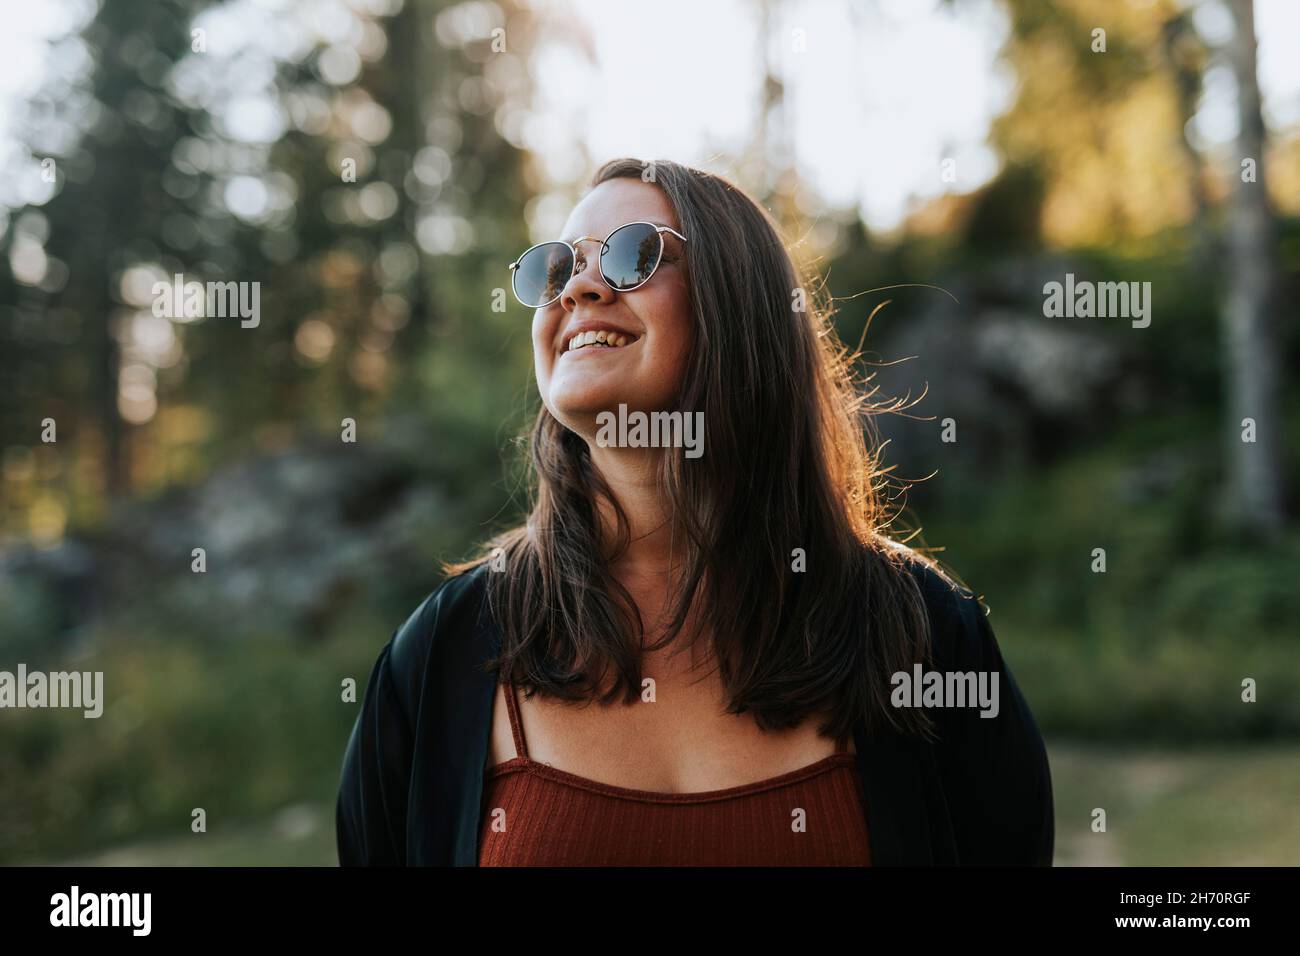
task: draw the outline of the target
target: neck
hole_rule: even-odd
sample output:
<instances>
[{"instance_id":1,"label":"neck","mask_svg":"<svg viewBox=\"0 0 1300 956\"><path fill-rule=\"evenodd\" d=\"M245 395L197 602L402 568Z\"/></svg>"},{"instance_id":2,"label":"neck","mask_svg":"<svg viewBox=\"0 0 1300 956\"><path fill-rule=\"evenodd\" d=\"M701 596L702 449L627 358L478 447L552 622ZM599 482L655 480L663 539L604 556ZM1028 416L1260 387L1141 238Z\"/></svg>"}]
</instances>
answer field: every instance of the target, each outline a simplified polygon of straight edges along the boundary
<instances>
[{"instance_id":1,"label":"neck","mask_svg":"<svg viewBox=\"0 0 1300 956\"><path fill-rule=\"evenodd\" d=\"M614 562L616 571L629 573L639 578L666 578L674 571L680 570L685 554L684 541L680 531L674 531L672 504L659 478L658 469L662 449L617 449L592 447L592 460L625 514L629 524L630 538L628 549ZM607 541L612 540L616 526L609 502L601 501L602 536Z\"/></svg>"},{"instance_id":2,"label":"neck","mask_svg":"<svg viewBox=\"0 0 1300 956\"><path fill-rule=\"evenodd\" d=\"M665 626L671 595L685 569L687 554L684 532L674 527L672 504L658 476L659 456L672 451L637 449L617 449L593 447L592 460L625 513L629 524L630 538L627 550L612 563L611 571L630 592L641 610L650 641L658 640ZM645 663L666 672L675 672L682 666L691 671L708 660L708 649L700 643L675 641L668 648L645 652ZM602 500L600 507L604 540L611 540L616 526L611 505ZM680 663L670 661L683 646L690 650L687 661ZM694 613L687 617L689 631L696 617Z\"/></svg>"}]
</instances>

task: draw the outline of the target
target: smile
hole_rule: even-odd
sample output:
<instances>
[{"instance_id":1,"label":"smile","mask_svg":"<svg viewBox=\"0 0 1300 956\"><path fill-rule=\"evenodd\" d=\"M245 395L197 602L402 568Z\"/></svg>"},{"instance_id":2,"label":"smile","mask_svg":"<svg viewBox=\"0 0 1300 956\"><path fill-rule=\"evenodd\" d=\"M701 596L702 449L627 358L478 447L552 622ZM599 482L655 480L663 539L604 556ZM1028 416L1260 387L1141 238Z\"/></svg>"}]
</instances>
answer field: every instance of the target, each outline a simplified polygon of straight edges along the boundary
<instances>
[{"instance_id":1,"label":"smile","mask_svg":"<svg viewBox=\"0 0 1300 956\"><path fill-rule=\"evenodd\" d=\"M568 343L567 351L572 352L588 348L597 349L604 349L621 348L638 340L637 336L629 335L612 331L600 330L593 330L577 334Z\"/></svg>"}]
</instances>

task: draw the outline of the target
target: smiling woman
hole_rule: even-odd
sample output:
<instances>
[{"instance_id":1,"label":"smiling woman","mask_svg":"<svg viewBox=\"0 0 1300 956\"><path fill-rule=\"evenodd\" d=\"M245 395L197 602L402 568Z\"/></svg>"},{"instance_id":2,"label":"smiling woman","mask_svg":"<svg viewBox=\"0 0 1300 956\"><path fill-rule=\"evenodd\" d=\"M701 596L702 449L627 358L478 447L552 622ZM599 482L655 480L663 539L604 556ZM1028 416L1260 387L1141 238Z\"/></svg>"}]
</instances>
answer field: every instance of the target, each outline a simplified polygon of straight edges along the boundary
<instances>
[{"instance_id":1,"label":"smiling woman","mask_svg":"<svg viewBox=\"0 0 1300 956\"><path fill-rule=\"evenodd\" d=\"M457 566L380 652L348 749L337 810L341 862L482 865L861 865L889 863L1050 863L1053 839L1050 779L1042 740L977 601L920 556L891 540L881 489L886 474L866 441L871 406L852 375L853 357L837 343L825 308L792 308L807 287L768 213L729 181L679 164L625 159L605 164L569 217L564 240L535 245L512 264L516 297L533 308L532 339L540 407L530 440L536 491L528 521L491 541L480 558ZM934 711L891 703L892 677L921 665L940 673L998 675L1004 696L995 715L942 701ZM690 458L677 449L600 440L601 424L618 414L692 416L708 429L707 453Z\"/></svg>"}]
</instances>

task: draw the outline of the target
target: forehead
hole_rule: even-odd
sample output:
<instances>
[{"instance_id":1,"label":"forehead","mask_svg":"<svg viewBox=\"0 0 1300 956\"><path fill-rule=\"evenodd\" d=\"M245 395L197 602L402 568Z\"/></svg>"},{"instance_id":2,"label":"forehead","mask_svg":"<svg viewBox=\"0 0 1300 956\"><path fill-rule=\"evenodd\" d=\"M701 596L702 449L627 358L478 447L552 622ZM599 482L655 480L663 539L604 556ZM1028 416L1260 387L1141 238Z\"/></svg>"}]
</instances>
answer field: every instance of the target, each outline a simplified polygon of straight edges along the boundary
<instances>
[{"instance_id":1,"label":"forehead","mask_svg":"<svg viewBox=\"0 0 1300 956\"><path fill-rule=\"evenodd\" d=\"M632 221L646 221L680 230L680 225L668 199L658 187L632 178L620 178L601 183L585 195L574 208L566 221L562 236L565 241L571 242L582 236L590 236L602 239L619 226Z\"/></svg>"}]
</instances>

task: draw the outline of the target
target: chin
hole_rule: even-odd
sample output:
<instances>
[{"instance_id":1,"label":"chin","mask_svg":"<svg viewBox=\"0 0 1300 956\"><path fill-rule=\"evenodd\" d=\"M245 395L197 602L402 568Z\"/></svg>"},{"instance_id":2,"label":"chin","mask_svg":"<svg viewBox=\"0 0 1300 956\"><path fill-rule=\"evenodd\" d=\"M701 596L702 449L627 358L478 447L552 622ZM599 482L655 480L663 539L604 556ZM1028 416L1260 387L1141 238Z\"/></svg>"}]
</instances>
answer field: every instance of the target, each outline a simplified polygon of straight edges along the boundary
<instances>
[{"instance_id":1,"label":"chin","mask_svg":"<svg viewBox=\"0 0 1300 956\"><path fill-rule=\"evenodd\" d=\"M568 428L585 434L589 429L594 433L596 416L601 412L617 410L620 403L628 404L627 397L609 392L593 390L586 390L580 393L568 393L554 397L547 403L553 416Z\"/></svg>"},{"instance_id":2,"label":"chin","mask_svg":"<svg viewBox=\"0 0 1300 956\"><path fill-rule=\"evenodd\" d=\"M552 380L547 403L552 410L562 421L571 416L593 416L600 411L616 410L620 402L630 403L628 382L618 376L606 375L594 376L587 375L570 377L560 376Z\"/></svg>"}]
</instances>

